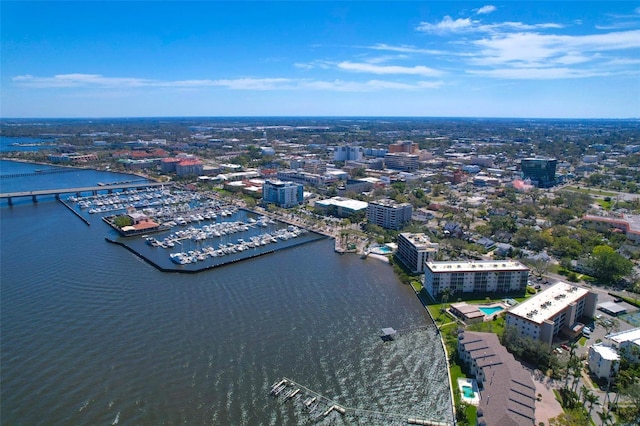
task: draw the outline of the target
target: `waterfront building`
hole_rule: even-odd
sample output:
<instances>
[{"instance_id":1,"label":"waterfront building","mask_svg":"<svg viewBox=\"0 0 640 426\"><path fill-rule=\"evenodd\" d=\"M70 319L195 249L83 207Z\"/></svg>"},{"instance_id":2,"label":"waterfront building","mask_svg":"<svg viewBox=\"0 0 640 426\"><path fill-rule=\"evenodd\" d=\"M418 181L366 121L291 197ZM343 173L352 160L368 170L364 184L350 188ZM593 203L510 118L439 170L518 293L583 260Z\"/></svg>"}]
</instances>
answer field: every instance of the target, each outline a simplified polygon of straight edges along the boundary
<instances>
[{"instance_id":1,"label":"waterfront building","mask_svg":"<svg viewBox=\"0 0 640 426\"><path fill-rule=\"evenodd\" d=\"M97 161L98 159L97 154L89 154L67 153L60 154L52 154L48 155L49 161L56 163L83 163L91 161Z\"/></svg>"},{"instance_id":2,"label":"waterfront building","mask_svg":"<svg viewBox=\"0 0 640 426\"><path fill-rule=\"evenodd\" d=\"M500 343L496 334L464 331L458 337L458 353L460 358L468 367L471 374L476 380L481 391L481 398L478 405L477 414L477 425L523 425L531 426L535 424L535 386L530 375Z\"/></svg>"},{"instance_id":3,"label":"waterfront building","mask_svg":"<svg viewBox=\"0 0 640 426\"><path fill-rule=\"evenodd\" d=\"M528 281L529 268L519 262L506 260L500 261L494 260L492 261L453 261L441 262L429 261L425 262L423 283L425 289L434 300L438 300L441 293L448 288L452 294L461 293L479 293L483 295L487 293L503 293L524 292Z\"/></svg>"},{"instance_id":4,"label":"waterfront building","mask_svg":"<svg viewBox=\"0 0 640 426\"><path fill-rule=\"evenodd\" d=\"M620 358L615 348L600 344L589 346L588 357L588 365L590 372L600 379L608 379L613 373L618 371Z\"/></svg>"},{"instance_id":5,"label":"waterfront building","mask_svg":"<svg viewBox=\"0 0 640 426\"><path fill-rule=\"evenodd\" d=\"M388 199L382 199L376 201L370 202L367 207L367 220L371 223L386 229L400 229L403 225L411 220L412 212L412 205L409 203L396 203L395 201Z\"/></svg>"},{"instance_id":6,"label":"waterfront building","mask_svg":"<svg viewBox=\"0 0 640 426\"><path fill-rule=\"evenodd\" d=\"M550 187L554 185L556 181L556 173L557 159L547 158L526 158L521 160L521 167L523 179L529 179L539 187L544 188Z\"/></svg>"},{"instance_id":7,"label":"waterfront building","mask_svg":"<svg viewBox=\"0 0 640 426\"><path fill-rule=\"evenodd\" d=\"M177 164L182 160L175 158L163 158L160 164L161 171L164 173L171 173L176 171L176 168Z\"/></svg>"},{"instance_id":8,"label":"waterfront building","mask_svg":"<svg viewBox=\"0 0 640 426\"><path fill-rule=\"evenodd\" d=\"M303 185L292 182L287 182L266 180L263 185L263 201L266 203L273 203L281 207L288 208L301 204L303 201Z\"/></svg>"},{"instance_id":9,"label":"waterfront building","mask_svg":"<svg viewBox=\"0 0 640 426\"><path fill-rule=\"evenodd\" d=\"M203 164L200 160L194 159L185 159L187 160L182 160L176 164L176 176L186 176L201 175L203 172Z\"/></svg>"},{"instance_id":10,"label":"waterfront building","mask_svg":"<svg viewBox=\"0 0 640 426\"><path fill-rule=\"evenodd\" d=\"M319 214L327 215L331 215L339 217L349 217L356 213L366 210L369 203L338 196L333 198L317 201L313 204Z\"/></svg>"},{"instance_id":11,"label":"waterfront building","mask_svg":"<svg viewBox=\"0 0 640 426\"><path fill-rule=\"evenodd\" d=\"M411 154L404 152L398 152L394 153L389 153L385 155L385 161L386 167L391 169L405 171L414 171L418 169L419 165L419 156L415 154Z\"/></svg>"},{"instance_id":12,"label":"waterfront building","mask_svg":"<svg viewBox=\"0 0 640 426\"><path fill-rule=\"evenodd\" d=\"M346 161L348 160L353 161L362 161L364 154L364 148L360 146L340 146L335 148L334 155L334 161Z\"/></svg>"},{"instance_id":13,"label":"waterfront building","mask_svg":"<svg viewBox=\"0 0 640 426\"><path fill-rule=\"evenodd\" d=\"M566 334L574 335L580 317L593 318L596 310L598 294L584 288L562 282L558 282L552 286L508 310L506 314L506 325L515 328L519 335L542 341L550 346L555 336L562 331Z\"/></svg>"},{"instance_id":14,"label":"waterfront building","mask_svg":"<svg viewBox=\"0 0 640 426\"><path fill-rule=\"evenodd\" d=\"M425 262L434 258L438 251L439 245L430 241L429 237L422 233L399 233L397 240L398 248L396 255L406 267L414 273L423 273Z\"/></svg>"}]
</instances>

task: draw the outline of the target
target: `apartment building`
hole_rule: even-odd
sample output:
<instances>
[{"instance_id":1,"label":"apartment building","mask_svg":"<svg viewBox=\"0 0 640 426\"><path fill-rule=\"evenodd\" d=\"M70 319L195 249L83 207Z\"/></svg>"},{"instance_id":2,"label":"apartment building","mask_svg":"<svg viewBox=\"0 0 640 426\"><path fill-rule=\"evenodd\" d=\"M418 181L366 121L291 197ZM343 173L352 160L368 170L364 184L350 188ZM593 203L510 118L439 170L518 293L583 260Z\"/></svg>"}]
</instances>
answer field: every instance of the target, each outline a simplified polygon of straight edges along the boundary
<instances>
[{"instance_id":1,"label":"apartment building","mask_svg":"<svg viewBox=\"0 0 640 426\"><path fill-rule=\"evenodd\" d=\"M412 205L409 203L396 203L395 201L388 199L379 200L370 202L367 207L367 220L371 223L382 227L386 229L399 229L411 220L412 212Z\"/></svg>"},{"instance_id":2,"label":"apartment building","mask_svg":"<svg viewBox=\"0 0 640 426\"><path fill-rule=\"evenodd\" d=\"M406 267L414 273L422 273L424 270L424 265L426 261L433 260L438 251L439 245L430 241L429 237L422 233L412 234L414 233L400 233L397 240L398 247L396 255Z\"/></svg>"},{"instance_id":3,"label":"apartment building","mask_svg":"<svg viewBox=\"0 0 640 426\"><path fill-rule=\"evenodd\" d=\"M445 289L450 289L451 294L462 293L477 293L484 294L489 292L502 293L508 293L520 291L525 292L529 274L529 268L519 262L503 260L504 261L451 261L443 262L427 261L424 266L424 277L423 282L425 290L436 300Z\"/></svg>"},{"instance_id":4,"label":"apartment building","mask_svg":"<svg viewBox=\"0 0 640 426\"><path fill-rule=\"evenodd\" d=\"M506 326L515 327L521 336L534 338L551 346L554 337L564 329L566 333L570 335L581 317L593 318L597 306L598 294L584 288L562 282L559 282L534 296L511 308L506 313Z\"/></svg>"}]
</instances>

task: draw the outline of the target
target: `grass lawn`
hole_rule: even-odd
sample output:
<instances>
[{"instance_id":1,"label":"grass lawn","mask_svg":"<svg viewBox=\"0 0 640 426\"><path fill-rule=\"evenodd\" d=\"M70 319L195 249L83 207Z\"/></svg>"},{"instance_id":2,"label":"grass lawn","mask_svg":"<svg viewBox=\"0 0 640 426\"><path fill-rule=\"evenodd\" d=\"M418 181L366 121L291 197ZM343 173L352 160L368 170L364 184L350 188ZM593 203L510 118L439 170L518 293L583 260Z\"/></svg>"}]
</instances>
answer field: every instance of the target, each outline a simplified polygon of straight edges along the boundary
<instances>
[{"instance_id":1,"label":"grass lawn","mask_svg":"<svg viewBox=\"0 0 640 426\"><path fill-rule=\"evenodd\" d=\"M604 196L609 196L614 197L618 194L614 193L605 191L597 189L580 187L580 188L573 186L568 186L563 189L565 189L571 191L597 195Z\"/></svg>"},{"instance_id":2,"label":"grass lawn","mask_svg":"<svg viewBox=\"0 0 640 426\"><path fill-rule=\"evenodd\" d=\"M583 337L580 338L578 343L579 343L580 346L584 346L586 343L588 339L586 339L588 338L583 336Z\"/></svg>"}]
</instances>

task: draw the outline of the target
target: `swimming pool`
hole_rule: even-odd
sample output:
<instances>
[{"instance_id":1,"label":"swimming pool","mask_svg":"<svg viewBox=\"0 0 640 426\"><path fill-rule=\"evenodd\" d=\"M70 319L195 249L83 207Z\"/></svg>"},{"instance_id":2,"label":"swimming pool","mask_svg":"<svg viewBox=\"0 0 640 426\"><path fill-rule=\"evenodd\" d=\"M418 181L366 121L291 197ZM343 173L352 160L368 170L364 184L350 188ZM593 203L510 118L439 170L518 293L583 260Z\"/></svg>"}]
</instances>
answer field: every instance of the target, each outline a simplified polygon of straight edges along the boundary
<instances>
[{"instance_id":1,"label":"swimming pool","mask_svg":"<svg viewBox=\"0 0 640 426\"><path fill-rule=\"evenodd\" d=\"M386 246L381 246L371 249L372 254L373 253L378 254L382 254L384 255L393 253L393 250L390 248Z\"/></svg>"},{"instance_id":2,"label":"swimming pool","mask_svg":"<svg viewBox=\"0 0 640 426\"><path fill-rule=\"evenodd\" d=\"M494 314L503 310L504 310L504 308L499 306L495 306L493 307L479 307L478 309L482 312L487 316L490 316Z\"/></svg>"},{"instance_id":3,"label":"swimming pool","mask_svg":"<svg viewBox=\"0 0 640 426\"><path fill-rule=\"evenodd\" d=\"M475 396L475 394L472 387L470 386L462 386L463 393L464 397L469 398L474 398Z\"/></svg>"}]
</instances>

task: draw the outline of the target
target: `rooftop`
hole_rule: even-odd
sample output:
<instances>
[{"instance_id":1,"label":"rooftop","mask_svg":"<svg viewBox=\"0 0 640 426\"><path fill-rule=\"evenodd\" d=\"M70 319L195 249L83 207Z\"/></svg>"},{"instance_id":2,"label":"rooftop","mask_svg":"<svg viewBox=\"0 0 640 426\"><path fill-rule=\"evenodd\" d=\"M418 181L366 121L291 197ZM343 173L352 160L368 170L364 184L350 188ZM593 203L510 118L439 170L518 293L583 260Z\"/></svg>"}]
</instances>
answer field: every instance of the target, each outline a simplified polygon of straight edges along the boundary
<instances>
[{"instance_id":1,"label":"rooftop","mask_svg":"<svg viewBox=\"0 0 640 426\"><path fill-rule=\"evenodd\" d=\"M614 361L620 358L616 350L612 347L599 344L591 346L591 349L596 352L604 359Z\"/></svg>"},{"instance_id":2,"label":"rooftop","mask_svg":"<svg viewBox=\"0 0 640 426\"><path fill-rule=\"evenodd\" d=\"M606 337L615 342L619 344L628 341L632 341L640 343L640 327L629 330L611 334L606 336Z\"/></svg>"},{"instance_id":3,"label":"rooftop","mask_svg":"<svg viewBox=\"0 0 640 426\"><path fill-rule=\"evenodd\" d=\"M530 321L540 324L546 320L552 318L563 310L570 304L578 300L588 293L588 290L580 287L562 282L559 282L529 299L509 309L508 313L526 318Z\"/></svg>"},{"instance_id":4,"label":"rooftop","mask_svg":"<svg viewBox=\"0 0 640 426\"><path fill-rule=\"evenodd\" d=\"M427 267L434 273L449 272L475 272L510 271L529 271L529 268L519 262L503 260L505 261L464 261L442 262L426 262Z\"/></svg>"},{"instance_id":5,"label":"rooftop","mask_svg":"<svg viewBox=\"0 0 640 426\"><path fill-rule=\"evenodd\" d=\"M341 197L334 197L332 198L315 202L323 206L327 206L332 205L337 207L341 207L356 211L366 209L368 204L367 202Z\"/></svg>"},{"instance_id":6,"label":"rooftop","mask_svg":"<svg viewBox=\"0 0 640 426\"><path fill-rule=\"evenodd\" d=\"M400 235L406 239L418 249L433 249L439 246L437 243L433 243L428 236L423 233L401 233Z\"/></svg>"},{"instance_id":7,"label":"rooftop","mask_svg":"<svg viewBox=\"0 0 640 426\"><path fill-rule=\"evenodd\" d=\"M477 366L483 370L485 379L483 384L484 388L478 408L478 424L493 425L533 425L535 418L535 386L530 376L521 365L500 343L496 334L465 331L460 342L475 361Z\"/></svg>"}]
</instances>

